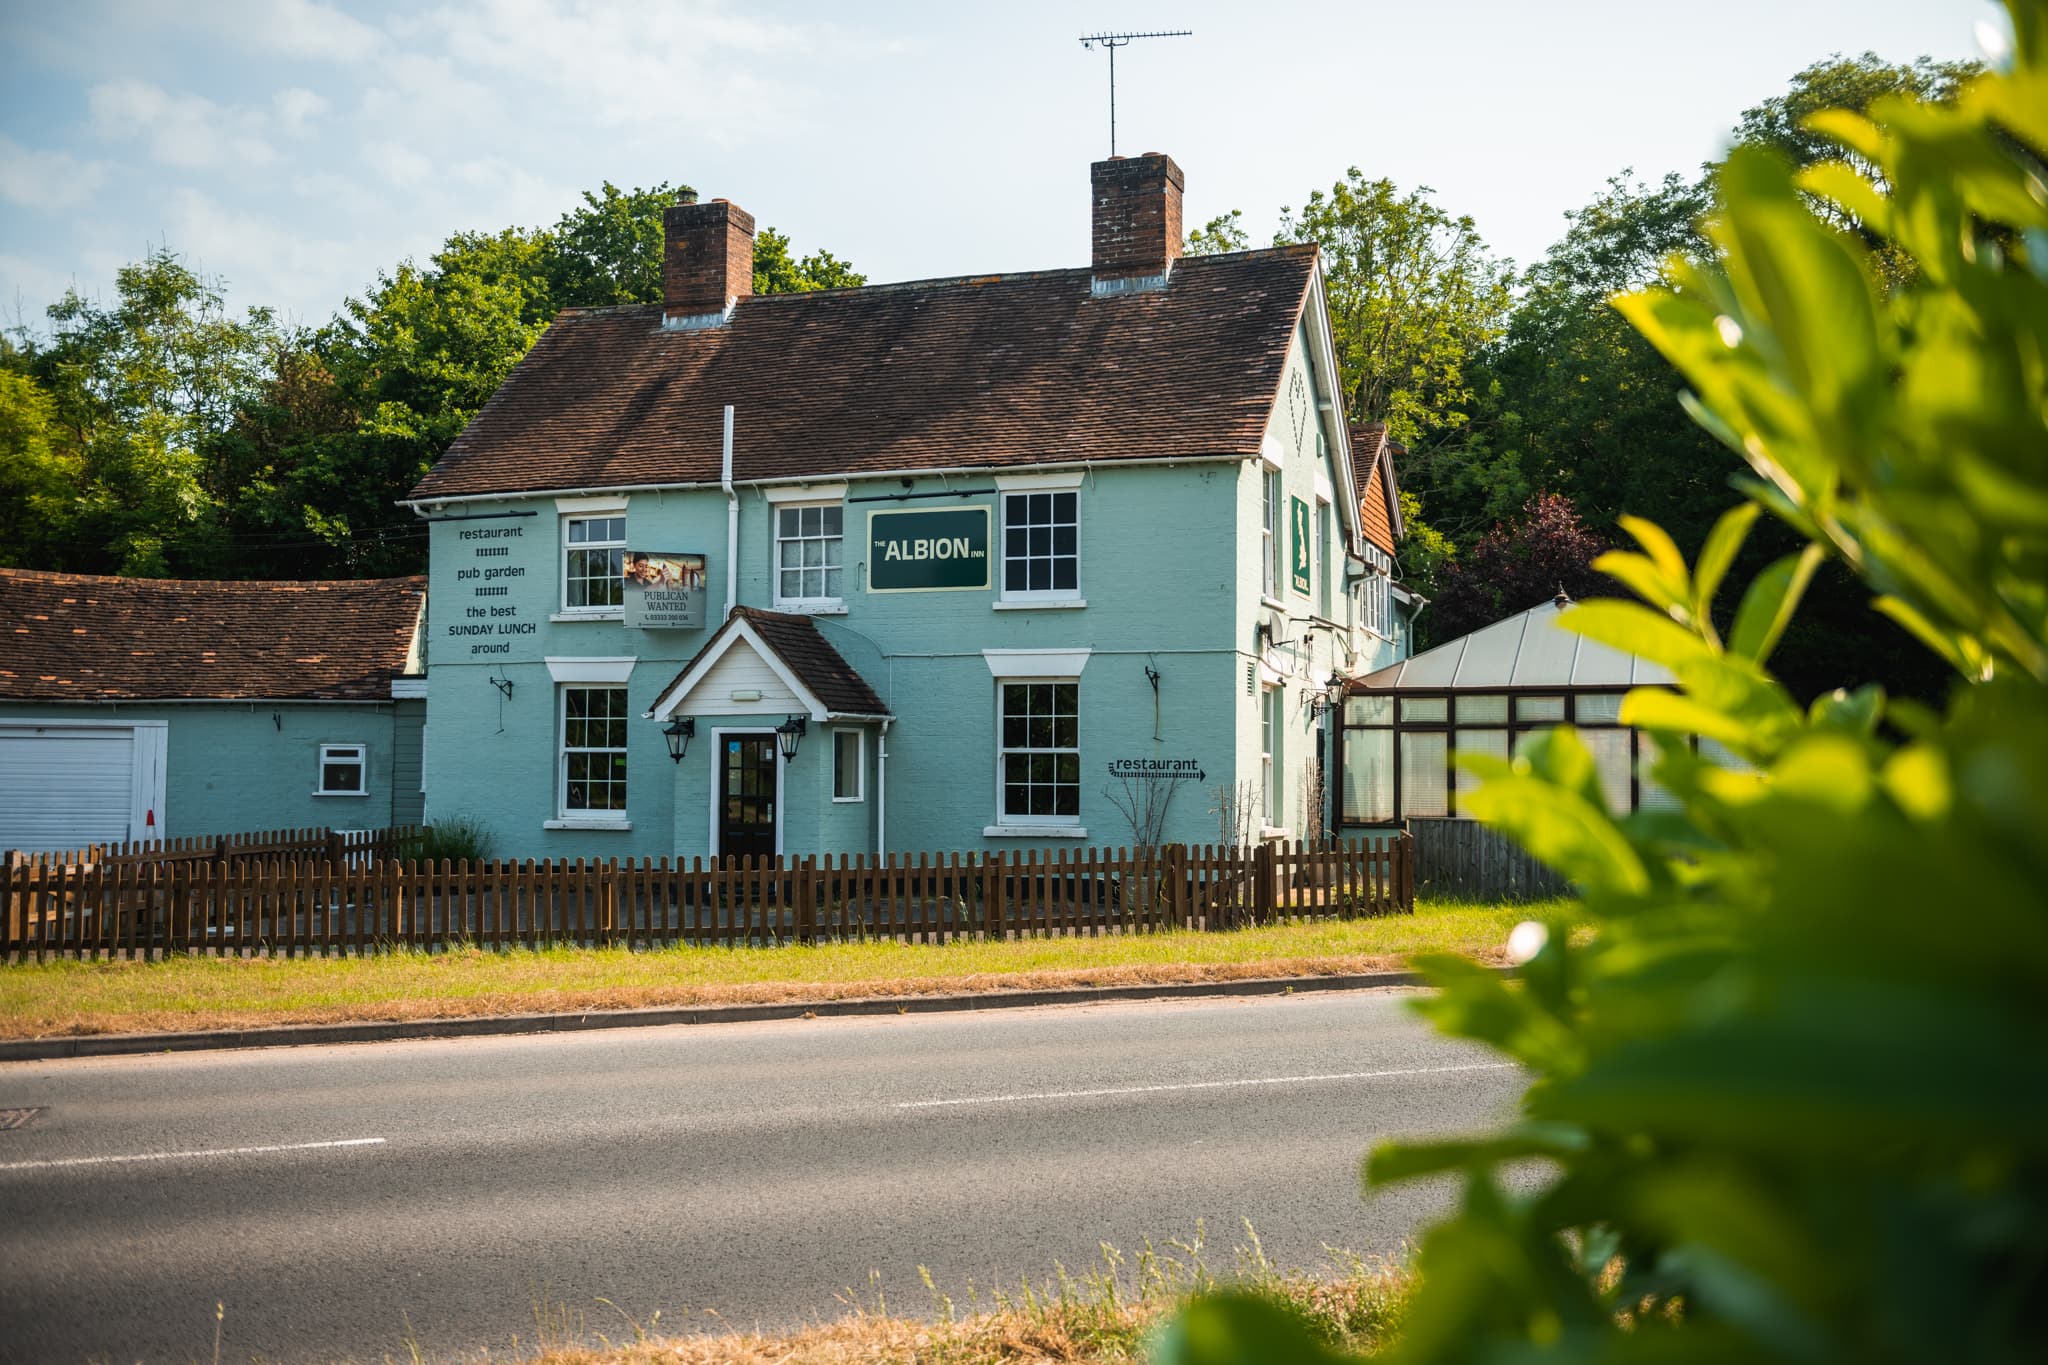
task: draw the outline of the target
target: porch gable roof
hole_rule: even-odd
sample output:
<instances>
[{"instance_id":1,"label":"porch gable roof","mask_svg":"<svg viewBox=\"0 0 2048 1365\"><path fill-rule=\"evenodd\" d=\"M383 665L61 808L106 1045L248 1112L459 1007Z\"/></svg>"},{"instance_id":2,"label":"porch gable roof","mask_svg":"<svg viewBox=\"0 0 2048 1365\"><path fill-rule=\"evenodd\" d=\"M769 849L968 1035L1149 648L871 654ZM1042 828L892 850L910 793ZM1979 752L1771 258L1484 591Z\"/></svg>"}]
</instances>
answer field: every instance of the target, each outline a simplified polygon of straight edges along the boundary
<instances>
[{"instance_id":1,"label":"porch gable roof","mask_svg":"<svg viewBox=\"0 0 2048 1365\"><path fill-rule=\"evenodd\" d=\"M698 711L690 704L692 693L720 662L737 647L749 648L798 699L814 722L845 718L884 719L892 714L865 679L847 663L808 617L738 605L722 626L658 696L649 715L662 722L679 713L715 714L723 712Z\"/></svg>"}]
</instances>

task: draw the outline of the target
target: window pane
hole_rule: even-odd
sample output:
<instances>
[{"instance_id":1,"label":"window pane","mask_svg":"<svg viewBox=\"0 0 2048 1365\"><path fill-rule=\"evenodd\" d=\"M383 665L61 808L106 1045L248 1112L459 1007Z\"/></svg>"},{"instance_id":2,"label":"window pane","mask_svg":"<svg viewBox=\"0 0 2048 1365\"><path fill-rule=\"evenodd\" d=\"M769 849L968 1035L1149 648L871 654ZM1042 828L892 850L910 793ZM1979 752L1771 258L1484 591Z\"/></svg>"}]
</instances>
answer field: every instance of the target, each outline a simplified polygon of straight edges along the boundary
<instances>
[{"instance_id":1,"label":"window pane","mask_svg":"<svg viewBox=\"0 0 2048 1365\"><path fill-rule=\"evenodd\" d=\"M856 799L860 794L860 753L862 745L859 731L841 730L834 732L834 797L841 799Z\"/></svg>"},{"instance_id":2,"label":"window pane","mask_svg":"<svg viewBox=\"0 0 2048 1365\"><path fill-rule=\"evenodd\" d=\"M1400 716L1403 723L1442 723L1448 719L1448 700L1442 697L1402 698L1400 702Z\"/></svg>"},{"instance_id":3,"label":"window pane","mask_svg":"<svg viewBox=\"0 0 2048 1365\"><path fill-rule=\"evenodd\" d=\"M1517 699L1516 708L1517 724L1526 724L1534 722L1561 722L1564 718L1564 699L1560 696L1525 696Z\"/></svg>"},{"instance_id":4,"label":"window pane","mask_svg":"<svg viewBox=\"0 0 2048 1365\"><path fill-rule=\"evenodd\" d=\"M843 534L843 508L837 504L822 509L822 530L826 536L839 536Z\"/></svg>"},{"instance_id":5,"label":"window pane","mask_svg":"<svg viewBox=\"0 0 2048 1365\"><path fill-rule=\"evenodd\" d=\"M1509 756L1509 737L1506 729L1494 730L1470 729L1459 728L1454 735L1454 751L1458 753L1484 754L1504 760ZM1464 808L1463 796L1482 785L1480 780L1460 767L1454 771L1455 789L1459 796L1459 807L1456 814L1468 818L1471 813Z\"/></svg>"},{"instance_id":6,"label":"window pane","mask_svg":"<svg viewBox=\"0 0 2048 1365\"><path fill-rule=\"evenodd\" d=\"M1456 701L1456 716L1459 725L1476 724L1491 724L1505 726L1508 721L1508 698L1504 695L1460 695Z\"/></svg>"},{"instance_id":7,"label":"window pane","mask_svg":"<svg viewBox=\"0 0 2048 1365\"><path fill-rule=\"evenodd\" d=\"M1391 725L1393 718L1393 699L1390 695L1349 696L1345 704L1345 725Z\"/></svg>"},{"instance_id":8,"label":"window pane","mask_svg":"<svg viewBox=\"0 0 2048 1365\"><path fill-rule=\"evenodd\" d=\"M1639 809L1678 809L1681 804L1679 799L1653 780L1652 776L1660 751L1655 741L1649 735L1641 735L1638 748Z\"/></svg>"},{"instance_id":9,"label":"window pane","mask_svg":"<svg viewBox=\"0 0 2048 1365\"><path fill-rule=\"evenodd\" d=\"M1575 711L1578 724L1618 724L1622 693L1582 693L1577 696Z\"/></svg>"},{"instance_id":10,"label":"window pane","mask_svg":"<svg viewBox=\"0 0 2048 1365\"><path fill-rule=\"evenodd\" d=\"M1439 732L1404 733L1400 735L1400 751L1403 817L1440 817L1447 813L1446 784L1446 735Z\"/></svg>"},{"instance_id":11,"label":"window pane","mask_svg":"<svg viewBox=\"0 0 2048 1365\"><path fill-rule=\"evenodd\" d=\"M779 523L779 535L786 537L793 537L798 534L799 518L797 509L791 508L785 508L780 510L778 519Z\"/></svg>"},{"instance_id":12,"label":"window pane","mask_svg":"<svg viewBox=\"0 0 2048 1365\"><path fill-rule=\"evenodd\" d=\"M1580 732L1580 738L1592 754L1604 798L1610 811L1617 814L1627 814L1631 809L1630 772L1630 732L1617 729L1595 729Z\"/></svg>"},{"instance_id":13,"label":"window pane","mask_svg":"<svg viewBox=\"0 0 2048 1365\"><path fill-rule=\"evenodd\" d=\"M1347 732L1343 736L1343 810L1346 823L1378 823L1392 821L1393 815L1392 731L1388 730Z\"/></svg>"}]
</instances>

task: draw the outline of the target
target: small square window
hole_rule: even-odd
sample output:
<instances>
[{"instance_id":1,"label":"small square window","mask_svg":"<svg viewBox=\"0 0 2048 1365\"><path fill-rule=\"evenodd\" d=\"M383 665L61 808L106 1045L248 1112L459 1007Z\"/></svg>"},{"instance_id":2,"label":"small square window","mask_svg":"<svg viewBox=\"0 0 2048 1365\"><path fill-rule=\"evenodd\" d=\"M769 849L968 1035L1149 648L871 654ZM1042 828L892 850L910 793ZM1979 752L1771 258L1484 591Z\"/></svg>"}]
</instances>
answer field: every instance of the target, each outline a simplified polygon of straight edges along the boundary
<instances>
[{"instance_id":1,"label":"small square window","mask_svg":"<svg viewBox=\"0 0 2048 1365\"><path fill-rule=\"evenodd\" d=\"M366 746L359 744L322 744L320 752L318 795L367 795L366 768Z\"/></svg>"}]
</instances>

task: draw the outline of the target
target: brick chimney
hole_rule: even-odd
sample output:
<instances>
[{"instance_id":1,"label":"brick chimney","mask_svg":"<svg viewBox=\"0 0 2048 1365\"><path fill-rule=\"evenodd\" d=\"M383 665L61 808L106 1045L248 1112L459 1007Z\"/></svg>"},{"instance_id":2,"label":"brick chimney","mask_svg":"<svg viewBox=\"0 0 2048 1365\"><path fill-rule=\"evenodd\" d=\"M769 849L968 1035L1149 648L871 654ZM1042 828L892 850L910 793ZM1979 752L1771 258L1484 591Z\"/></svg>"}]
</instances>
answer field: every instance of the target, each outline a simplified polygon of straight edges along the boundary
<instances>
[{"instance_id":1,"label":"brick chimney","mask_svg":"<svg viewBox=\"0 0 2048 1365\"><path fill-rule=\"evenodd\" d=\"M1100 294L1161 288L1182 250L1184 174L1179 166L1164 153L1148 153L1135 157L1114 157L1091 165L1094 293Z\"/></svg>"},{"instance_id":2,"label":"brick chimney","mask_svg":"<svg viewBox=\"0 0 2048 1365\"><path fill-rule=\"evenodd\" d=\"M722 326L736 300L752 294L755 218L724 198L698 204L694 190L681 192L678 203L664 210L663 288L664 328L684 330Z\"/></svg>"}]
</instances>

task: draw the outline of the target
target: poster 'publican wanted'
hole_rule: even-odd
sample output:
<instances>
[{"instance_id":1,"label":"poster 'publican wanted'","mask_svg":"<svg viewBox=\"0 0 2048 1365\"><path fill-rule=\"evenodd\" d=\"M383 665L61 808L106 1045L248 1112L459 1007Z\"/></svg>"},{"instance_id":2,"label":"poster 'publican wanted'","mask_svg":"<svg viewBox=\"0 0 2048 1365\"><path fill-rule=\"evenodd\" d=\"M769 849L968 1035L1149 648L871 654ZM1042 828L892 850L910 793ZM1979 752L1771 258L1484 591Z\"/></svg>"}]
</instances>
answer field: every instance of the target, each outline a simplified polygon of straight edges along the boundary
<instances>
[{"instance_id":1,"label":"poster 'publican wanted'","mask_svg":"<svg viewBox=\"0 0 2048 1365\"><path fill-rule=\"evenodd\" d=\"M701 629L705 624L706 598L706 557L698 553L627 551L625 558L625 625L645 629Z\"/></svg>"}]
</instances>

